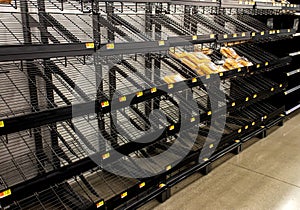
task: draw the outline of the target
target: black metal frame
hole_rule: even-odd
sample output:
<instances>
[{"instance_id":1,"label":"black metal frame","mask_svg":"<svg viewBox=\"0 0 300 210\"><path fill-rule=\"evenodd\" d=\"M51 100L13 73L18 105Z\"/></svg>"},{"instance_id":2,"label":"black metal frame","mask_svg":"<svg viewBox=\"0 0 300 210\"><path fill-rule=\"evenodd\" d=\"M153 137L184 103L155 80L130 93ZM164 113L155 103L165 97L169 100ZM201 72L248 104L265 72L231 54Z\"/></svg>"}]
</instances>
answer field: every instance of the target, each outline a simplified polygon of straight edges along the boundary
<instances>
[{"instance_id":1,"label":"black metal frame","mask_svg":"<svg viewBox=\"0 0 300 210\"><path fill-rule=\"evenodd\" d=\"M98 93L95 101L89 101L76 105L76 110L83 110L74 114L80 116L90 114L84 107L89 106L95 106L95 112L98 118L98 126L103 133L106 128L102 119L106 113L113 115L115 111L126 106L117 98L115 102L110 100L116 88L116 68L111 68L109 72L109 81L110 85L109 96L101 95L103 91L103 84L101 83L102 69L98 61L100 57L123 54L129 54L146 53L145 60L145 67L150 70L145 74L146 78L151 81L153 75L160 76L160 70L164 57L157 52L168 51L171 46L182 46L207 43L221 44L233 42L250 41L256 42L269 41L274 37L290 38L296 31L292 29L280 30L281 31L246 32L234 34L211 34L205 35L172 37L162 43L161 41L150 41L114 44L114 50L102 43L100 35L101 24L109 24L108 36L111 43L115 41L115 34L122 34L115 25L119 22L114 15L114 1L106 1L108 23L104 22L99 13L99 0L92 1L93 31L94 43L80 43L76 36L69 31L53 17L45 12L44 0L38 0L40 31L43 43L39 45L32 45L29 20L33 18L28 14L27 1L21 0L23 31L25 46L0 46L0 61L25 60L25 64L29 77L29 89L32 108L32 113L5 119L0 119L6 126L0 126L0 135L6 135L31 128L35 141L36 155L40 160L39 170L40 174L36 177L27 181L9 187L12 194L0 200L2 206L9 205L15 201L26 197L62 182L75 176L79 176L88 187L89 182L83 178L82 173L99 167L88 157L75 162L71 162L66 166L61 167L59 158L54 153L59 149L58 142L59 136L56 123L62 121L69 121L74 115L70 102L66 100L66 106L55 107L54 98L54 91L58 90L52 83L52 74L59 74L74 89L75 83L49 58L56 57L81 56L94 55ZM249 129L240 128L241 132L233 132L222 139L223 144L206 163L198 163L199 151L192 151L181 163L162 174L151 179L139 180L139 184L146 183L145 187L141 188L140 185L136 185L127 190L125 199L118 194L102 203L101 209L110 209L122 206L126 209L135 208L158 196L162 202L170 196L170 188L194 172L203 171L206 175L211 169L211 163L231 151L239 153L242 147L242 143L259 134L265 136L268 128L278 124L282 124L284 117L284 107L280 107L268 114L268 119L261 120L261 118L253 119L254 126ZM280 67L289 65L291 61L290 57L284 57L280 59L258 63L251 67L237 69L215 75L190 78L186 81L173 84L173 88L169 92L174 93L182 90L185 83L189 88L204 87L201 80L205 80L208 84L214 81L214 77L219 77L223 80L236 77L243 77L265 73ZM157 91L153 94L151 89L141 90L144 94L140 97L136 97L136 92L124 96L128 98L134 97L131 106L145 101L145 113L141 113L147 118L152 110L159 108L161 99L169 88L168 83L156 87ZM185 4L185 26L195 34L196 25L189 19L190 13L197 14L197 6L246 9L241 5L224 5L220 2L206 1L202 2L188 1L168 1L169 4ZM244 99L229 102L228 113L233 113L240 109L246 109L250 106L274 96L278 97L286 89L286 83L279 86L260 92L254 100L245 103ZM55 170L44 173L43 166L44 153L41 132L42 125L50 125L50 131L51 145L54 150L51 157ZM140 0L136 2L147 2L146 17L146 33L152 33L152 23L155 27L155 40L161 40L162 23L150 21L152 16L152 5L157 2L155 15L164 15L162 4L155 0L144 1ZM161 140L167 136L177 135L180 123L175 123L173 131L166 128L157 131L159 134L163 130L163 135L154 142L147 144L140 144L132 142L118 146L118 151L125 155L140 150ZM67 37L73 43L67 44L49 44L47 24L45 18ZM37 93L36 76L42 76L46 83L45 91L48 99L47 110L39 110L39 103ZM110 125L111 130L109 135L112 142L117 145L116 135L113 122L111 120ZM39 70L33 63L33 59L43 59L44 73ZM211 113L205 113L193 117L200 118L201 122L209 121ZM259 9L272 10L269 5L265 6L255 5L248 5L249 9ZM121 158L112 151L107 151L110 155L110 161ZM191 162L196 162L193 166L184 171L177 170ZM118 105L112 109L110 105L101 107L104 102ZM187 129L195 123L180 125ZM96 202L89 207L89 209L96 209ZM83 98L88 98L82 91L78 90ZM143 197L137 195L147 192ZM155 78L152 84L158 84ZM98 153L94 155L100 156L105 155ZM196 7L189 6L192 2ZM294 11L299 8L289 8ZM177 30L173 25L173 31ZM230 106L234 102L235 106Z\"/></svg>"}]
</instances>

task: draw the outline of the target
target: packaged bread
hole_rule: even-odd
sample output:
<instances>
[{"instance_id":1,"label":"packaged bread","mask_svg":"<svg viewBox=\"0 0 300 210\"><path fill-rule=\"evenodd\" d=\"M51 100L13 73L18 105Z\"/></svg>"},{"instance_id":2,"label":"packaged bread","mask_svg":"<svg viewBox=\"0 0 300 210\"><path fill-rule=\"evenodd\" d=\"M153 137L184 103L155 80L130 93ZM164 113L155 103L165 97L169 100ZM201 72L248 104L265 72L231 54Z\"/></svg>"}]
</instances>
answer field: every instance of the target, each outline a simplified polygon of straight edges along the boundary
<instances>
[{"instance_id":1,"label":"packaged bread","mask_svg":"<svg viewBox=\"0 0 300 210\"><path fill-rule=\"evenodd\" d=\"M10 4L11 2L11 0L0 0L0 4Z\"/></svg>"},{"instance_id":2,"label":"packaged bread","mask_svg":"<svg viewBox=\"0 0 300 210\"><path fill-rule=\"evenodd\" d=\"M199 76L205 76L206 75L201 69L197 69L196 72Z\"/></svg>"},{"instance_id":3,"label":"packaged bread","mask_svg":"<svg viewBox=\"0 0 300 210\"><path fill-rule=\"evenodd\" d=\"M199 70L200 70L206 74L209 74L218 73L218 68L214 63L210 62L211 63L203 63L199 66Z\"/></svg>"},{"instance_id":4,"label":"packaged bread","mask_svg":"<svg viewBox=\"0 0 300 210\"><path fill-rule=\"evenodd\" d=\"M246 58L244 57L239 57L236 61L240 64L246 67L247 66L251 66L254 64L251 62Z\"/></svg>"},{"instance_id":5,"label":"packaged bread","mask_svg":"<svg viewBox=\"0 0 300 210\"><path fill-rule=\"evenodd\" d=\"M187 53L186 57L184 58L186 58L195 64L196 64L196 65L201 63L201 61L198 57L191 53Z\"/></svg>"},{"instance_id":6,"label":"packaged bread","mask_svg":"<svg viewBox=\"0 0 300 210\"><path fill-rule=\"evenodd\" d=\"M242 65L235 60L231 58L227 58L225 61L224 65L223 65L225 68L229 70L239 68L244 66Z\"/></svg>"},{"instance_id":7,"label":"packaged bread","mask_svg":"<svg viewBox=\"0 0 300 210\"><path fill-rule=\"evenodd\" d=\"M191 61L187 58L181 58L181 60L180 58L181 62L188 66L190 68L194 70L198 69L197 68L197 65Z\"/></svg>"},{"instance_id":8,"label":"packaged bread","mask_svg":"<svg viewBox=\"0 0 300 210\"><path fill-rule=\"evenodd\" d=\"M221 47L221 51L220 49L221 54L227 58L230 58L237 59L239 56L233 48L225 47Z\"/></svg>"},{"instance_id":9,"label":"packaged bread","mask_svg":"<svg viewBox=\"0 0 300 210\"><path fill-rule=\"evenodd\" d=\"M204 48L200 51L204 54L207 55L211 55L213 52L213 50L209 48Z\"/></svg>"},{"instance_id":10,"label":"packaged bread","mask_svg":"<svg viewBox=\"0 0 300 210\"><path fill-rule=\"evenodd\" d=\"M193 54L198 58L202 60L210 60L212 59L203 53L201 52L194 52Z\"/></svg>"},{"instance_id":11,"label":"packaged bread","mask_svg":"<svg viewBox=\"0 0 300 210\"><path fill-rule=\"evenodd\" d=\"M188 59L198 66L202 63L207 62L211 62L211 60L205 57L200 56L199 58L196 53L187 53L187 54L186 58Z\"/></svg>"},{"instance_id":12,"label":"packaged bread","mask_svg":"<svg viewBox=\"0 0 300 210\"><path fill-rule=\"evenodd\" d=\"M179 74L171 74L173 75L168 75L164 76L163 80L167 83L170 84L182 81L184 81L184 78Z\"/></svg>"}]
</instances>

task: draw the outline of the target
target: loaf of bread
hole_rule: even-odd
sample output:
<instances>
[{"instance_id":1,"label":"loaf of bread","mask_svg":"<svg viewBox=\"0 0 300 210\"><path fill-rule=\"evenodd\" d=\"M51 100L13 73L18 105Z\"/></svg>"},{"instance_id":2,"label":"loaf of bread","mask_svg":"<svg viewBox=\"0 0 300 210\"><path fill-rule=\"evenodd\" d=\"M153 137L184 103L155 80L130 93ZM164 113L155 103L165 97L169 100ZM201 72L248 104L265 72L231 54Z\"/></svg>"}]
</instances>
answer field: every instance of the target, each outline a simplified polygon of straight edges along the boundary
<instances>
[{"instance_id":1,"label":"loaf of bread","mask_svg":"<svg viewBox=\"0 0 300 210\"><path fill-rule=\"evenodd\" d=\"M193 70L196 70L197 69L197 65L191 61L187 58L182 58L180 59L182 63L183 63Z\"/></svg>"},{"instance_id":2,"label":"loaf of bread","mask_svg":"<svg viewBox=\"0 0 300 210\"><path fill-rule=\"evenodd\" d=\"M226 69L230 70L242 67L244 66L242 65L235 60L231 58L227 58L225 61L224 65L223 65Z\"/></svg>"},{"instance_id":3,"label":"loaf of bread","mask_svg":"<svg viewBox=\"0 0 300 210\"><path fill-rule=\"evenodd\" d=\"M193 54L198 58L202 60L210 60L212 59L203 53L201 52L194 52Z\"/></svg>"},{"instance_id":4,"label":"loaf of bread","mask_svg":"<svg viewBox=\"0 0 300 210\"><path fill-rule=\"evenodd\" d=\"M239 57L240 57L236 52L234 49L227 47L229 48L225 47L221 47L221 51L220 49L221 54L227 58L231 58L236 59Z\"/></svg>"},{"instance_id":5,"label":"loaf of bread","mask_svg":"<svg viewBox=\"0 0 300 210\"><path fill-rule=\"evenodd\" d=\"M252 66L254 64L247 59L248 58L243 57L239 57L236 61L243 66L246 66L244 67L248 66Z\"/></svg>"},{"instance_id":6,"label":"loaf of bread","mask_svg":"<svg viewBox=\"0 0 300 210\"><path fill-rule=\"evenodd\" d=\"M204 48L200 51L204 54L207 55L211 55L213 52L213 50L208 48Z\"/></svg>"},{"instance_id":7,"label":"loaf of bread","mask_svg":"<svg viewBox=\"0 0 300 210\"><path fill-rule=\"evenodd\" d=\"M201 69L197 69L196 72L199 76L203 76L206 75Z\"/></svg>"},{"instance_id":8,"label":"loaf of bread","mask_svg":"<svg viewBox=\"0 0 300 210\"><path fill-rule=\"evenodd\" d=\"M203 63L199 66L199 70L200 70L206 74L206 75L216 73L218 72L218 69L216 65L211 62L212 63Z\"/></svg>"},{"instance_id":9,"label":"loaf of bread","mask_svg":"<svg viewBox=\"0 0 300 210\"><path fill-rule=\"evenodd\" d=\"M201 61L198 57L191 53L187 53L186 57L184 58L186 58L192 62L197 65L201 63Z\"/></svg>"},{"instance_id":10,"label":"loaf of bread","mask_svg":"<svg viewBox=\"0 0 300 210\"><path fill-rule=\"evenodd\" d=\"M11 2L11 0L0 0L0 4L10 4Z\"/></svg>"},{"instance_id":11,"label":"loaf of bread","mask_svg":"<svg viewBox=\"0 0 300 210\"><path fill-rule=\"evenodd\" d=\"M173 75L168 75L164 76L163 80L167 83L170 84L182 81L184 81L184 78L179 74L171 74Z\"/></svg>"}]
</instances>

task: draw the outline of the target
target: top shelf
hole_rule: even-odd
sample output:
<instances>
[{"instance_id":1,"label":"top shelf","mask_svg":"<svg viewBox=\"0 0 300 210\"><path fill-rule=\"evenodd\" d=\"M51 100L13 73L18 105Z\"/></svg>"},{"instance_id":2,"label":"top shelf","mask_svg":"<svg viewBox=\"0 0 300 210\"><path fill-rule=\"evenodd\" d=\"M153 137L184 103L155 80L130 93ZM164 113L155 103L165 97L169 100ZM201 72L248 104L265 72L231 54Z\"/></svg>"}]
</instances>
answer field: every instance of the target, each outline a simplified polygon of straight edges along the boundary
<instances>
[{"instance_id":1,"label":"top shelf","mask_svg":"<svg viewBox=\"0 0 300 210\"><path fill-rule=\"evenodd\" d=\"M227 9L251 10L256 11L269 11L271 14L273 10L275 14L282 13L286 14L290 13L294 13L300 10L300 4L292 4L265 2L259 2L251 0L188 0L98 0L99 7L108 3L132 4L159 3L167 5L180 5L200 7L210 7L219 8L220 10ZM95 7L95 2L91 1L84 1L66 0L62 1L56 0L45 0L45 5L46 11L51 11L55 10L60 11L67 11L72 12L76 11L82 13L92 13ZM0 12L2 7L4 11L8 11L9 7L12 11L20 9L20 3L18 0L14 0L9 4L0 4ZM38 9L38 5L37 0L28 0L31 9Z\"/></svg>"}]
</instances>

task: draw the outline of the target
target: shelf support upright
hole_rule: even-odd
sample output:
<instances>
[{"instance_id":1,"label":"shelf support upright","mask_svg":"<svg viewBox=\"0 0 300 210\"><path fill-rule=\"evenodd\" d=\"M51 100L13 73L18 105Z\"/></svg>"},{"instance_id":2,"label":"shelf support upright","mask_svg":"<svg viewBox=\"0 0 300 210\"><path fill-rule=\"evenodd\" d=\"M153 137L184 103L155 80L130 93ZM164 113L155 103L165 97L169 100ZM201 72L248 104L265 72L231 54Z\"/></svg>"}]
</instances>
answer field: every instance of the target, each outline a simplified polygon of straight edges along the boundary
<instances>
[{"instance_id":1,"label":"shelf support upright","mask_svg":"<svg viewBox=\"0 0 300 210\"><path fill-rule=\"evenodd\" d=\"M99 4L99 0L95 0L92 2L93 22L93 36L95 44L95 46L100 46L101 42L101 35L100 37L101 29ZM103 87L102 76L103 78L102 69L100 55L96 52L93 56L95 72L96 81L97 101L103 98ZM99 112L97 114L98 126L99 132L105 131L104 114L100 112ZM99 148L99 150L101 149L103 148Z\"/></svg>"},{"instance_id":2,"label":"shelf support upright","mask_svg":"<svg viewBox=\"0 0 300 210\"><path fill-rule=\"evenodd\" d=\"M153 33L152 24L152 8L153 4L151 3L146 3L145 16L145 32L150 36L148 37L152 37ZM145 75L151 82L152 80L152 57L151 53L147 53L145 56ZM146 101L145 104L145 116L148 117L152 110L152 102L150 101ZM146 130L149 129L146 125L145 128Z\"/></svg>"},{"instance_id":3,"label":"shelf support upright","mask_svg":"<svg viewBox=\"0 0 300 210\"><path fill-rule=\"evenodd\" d=\"M192 28L191 27L190 15L190 11L191 7L189 6L184 6L184 27L188 29Z\"/></svg>"},{"instance_id":4,"label":"shelf support upright","mask_svg":"<svg viewBox=\"0 0 300 210\"><path fill-rule=\"evenodd\" d=\"M108 77L109 81L109 98L112 99L116 89L116 71L114 67L109 65L109 73ZM113 119L117 119L116 116L116 111L111 111L110 114L110 133L112 138L111 139L111 145L116 145L118 144L117 139L117 134L116 127L115 127ZM114 3L112 2L106 2L106 6L107 20L111 23L114 28L115 25L115 21L113 20L114 12ZM108 30L108 36L109 42L115 43L115 35L114 31ZM106 58L109 59L109 58L110 57Z\"/></svg>"},{"instance_id":5,"label":"shelf support upright","mask_svg":"<svg viewBox=\"0 0 300 210\"><path fill-rule=\"evenodd\" d=\"M154 62L154 83L157 84L159 83L160 78L161 60L161 54L157 53ZM162 38L162 28L161 24L160 24L156 22L155 25L155 40L161 40ZM159 109L160 99L156 98L153 101L153 109ZM161 14L162 12L162 3L159 3L156 8L155 14Z\"/></svg>"},{"instance_id":6,"label":"shelf support upright","mask_svg":"<svg viewBox=\"0 0 300 210\"><path fill-rule=\"evenodd\" d=\"M32 112L39 111L38 95L37 90L36 75L36 71L33 64L33 60L27 60L24 62L24 66L27 71L28 77L29 89L29 93L31 105ZM30 25L29 19L28 2L25 0L20 0L21 13L24 44L27 45L33 44L32 43ZM42 128L38 127L37 128L33 128L33 135L35 143L35 151L38 162L38 169L39 169L38 173L42 173L44 172L44 168L43 167L45 159L45 155L43 149L43 142L41 134L41 129Z\"/></svg>"},{"instance_id":7,"label":"shelf support upright","mask_svg":"<svg viewBox=\"0 0 300 210\"><path fill-rule=\"evenodd\" d=\"M47 23L45 19L45 15L46 11L45 4L44 0L38 0L37 3L38 3L38 7L39 21L41 25L41 28L44 28L44 30L41 30L40 33L42 44L48 45L49 43L48 36ZM60 168L60 161L57 155L56 156L56 151L59 147L58 142L58 137L56 132L57 128L57 127L56 123L52 123L54 124L49 125L51 129L50 128L50 133L52 152L51 157L53 162L53 166L56 168ZM48 100L47 101L47 107L50 108L54 108L55 101L54 100L54 96L53 89L51 85L53 83L52 74L49 68L45 68L44 71L45 76L48 78L48 82L46 82L46 95ZM48 66L50 61L50 59L44 59L43 62L44 66ZM45 135L44 138L45 140Z\"/></svg>"},{"instance_id":8,"label":"shelf support upright","mask_svg":"<svg viewBox=\"0 0 300 210\"><path fill-rule=\"evenodd\" d=\"M197 26L197 22L196 21L192 21L190 22L191 26L191 30L195 36L196 35L197 35L198 30ZM195 5L192 9L192 16L194 16L198 14L198 9Z\"/></svg>"}]
</instances>

